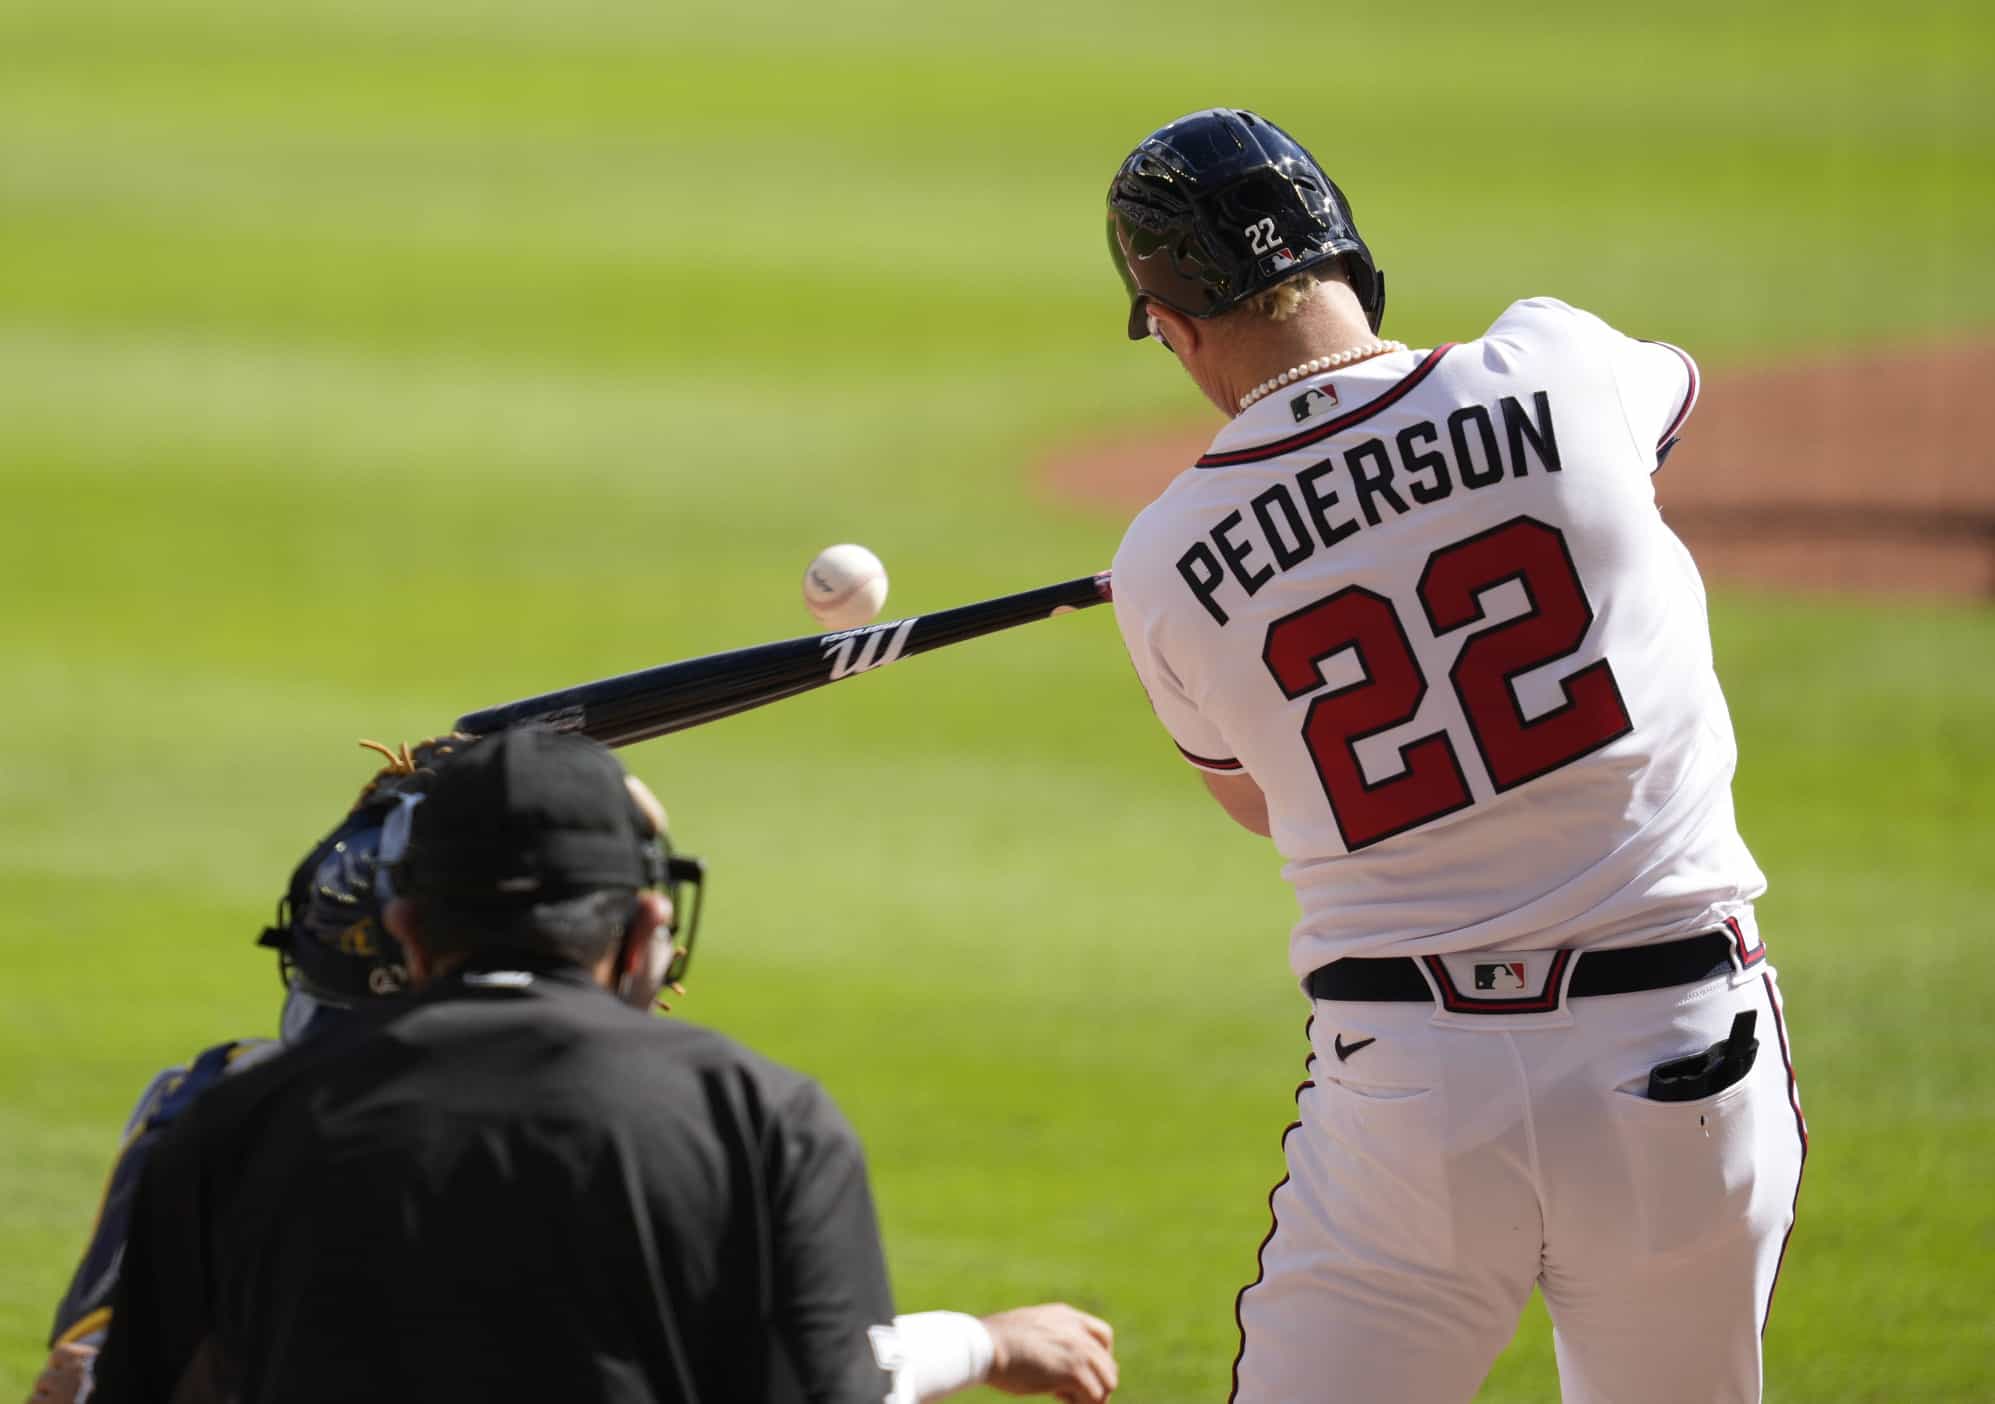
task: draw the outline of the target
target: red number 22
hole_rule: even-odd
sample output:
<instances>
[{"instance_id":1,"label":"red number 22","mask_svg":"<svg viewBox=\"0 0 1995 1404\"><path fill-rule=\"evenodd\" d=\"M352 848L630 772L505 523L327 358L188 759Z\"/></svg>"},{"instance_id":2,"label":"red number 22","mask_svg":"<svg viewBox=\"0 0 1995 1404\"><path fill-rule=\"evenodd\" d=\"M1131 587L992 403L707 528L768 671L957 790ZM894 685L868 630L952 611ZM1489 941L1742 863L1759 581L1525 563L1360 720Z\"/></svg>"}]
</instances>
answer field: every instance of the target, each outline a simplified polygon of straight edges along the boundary
<instances>
[{"instance_id":1,"label":"red number 22","mask_svg":"<svg viewBox=\"0 0 1995 1404\"><path fill-rule=\"evenodd\" d=\"M1561 532L1530 517L1520 517L1432 553L1416 587L1429 627L1438 638L1483 619L1478 594L1512 579L1522 583L1527 612L1469 635L1448 675L1492 786L1500 793L1576 760L1633 730L1611 669L1604 658L1561 679L1562 704L1526 720L1512 685L1517 675L1568 656L1579 648L1594 617ZM1348 851L1360 849L1463 808L1474 801L1454 746L1444 729L1399 746L1402 771L1376 783L1366 780L1354 747L1365 738L1407 723L1416 715L1428 690L1399 613L1387 597L1352 585L1270 624L1263 649L1264 663L1290 700L1314 693L1301 731ZM1345 649L1353 649L1363 676L1348 685L1323 692L1322 662Z\"/></svg>"}]
</instances>

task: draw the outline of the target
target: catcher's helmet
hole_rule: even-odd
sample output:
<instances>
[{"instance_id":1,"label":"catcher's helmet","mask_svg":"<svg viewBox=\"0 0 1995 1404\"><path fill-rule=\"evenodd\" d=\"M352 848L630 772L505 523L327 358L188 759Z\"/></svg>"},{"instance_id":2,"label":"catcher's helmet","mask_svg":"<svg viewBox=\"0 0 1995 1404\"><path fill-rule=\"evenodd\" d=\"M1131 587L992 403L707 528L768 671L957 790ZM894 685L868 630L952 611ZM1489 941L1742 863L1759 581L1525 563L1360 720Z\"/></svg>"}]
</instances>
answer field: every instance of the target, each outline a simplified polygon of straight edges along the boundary
<instances>
[{"instance_id":1,"label":"catcher's helmet","mask_svg":"<svg viewBox=\"0 0 1995 1404\"><path fill-rule=\"evenodd\" d=\"M1108 240L1114 261L1131 298L1128 333L1133 341L1148 334L1144 300L1154 299L1192 317L1210 317L1306 268L1339 258L1375 333L1383 319L1384 279L1355 227L1347 200L1306 149L1276 125L1249 111L1223 108L1194 112L1161 128L1140 143L1119 168L1108 194Z\"/></svg>"},{"instance_id":2,"label":"catcher's helmet","mask_svg":"<svg viewBox=\"0 0 1995 1404\"><path fill-rule=\"evenodd\" d=\"M315 846L296 867L278 909L276 922L262 932L258 944L278 950L281 972L288 987L322 1004L343 1008L401 991L408 981L402 949L383 924L382 913L388 893L383 878L406 841L408 807L418 797L411 795L363 803Z\"/></svg>"}]
</instances>

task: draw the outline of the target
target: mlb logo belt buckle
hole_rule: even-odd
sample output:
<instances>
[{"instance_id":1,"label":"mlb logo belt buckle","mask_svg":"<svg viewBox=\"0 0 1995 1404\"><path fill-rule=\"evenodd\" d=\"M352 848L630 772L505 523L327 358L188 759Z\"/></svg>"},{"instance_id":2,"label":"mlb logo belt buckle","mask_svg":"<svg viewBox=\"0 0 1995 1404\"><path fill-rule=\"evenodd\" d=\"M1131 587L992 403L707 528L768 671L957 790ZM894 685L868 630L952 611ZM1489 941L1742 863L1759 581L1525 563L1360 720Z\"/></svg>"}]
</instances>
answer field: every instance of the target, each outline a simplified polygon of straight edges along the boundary
<instances>
[{"instance_id":1,"label":"mlb logo belt buckle","mask_svg":"<svg viewBox=\"0 0 1995 1404\"><path fill-rule=\"evenodd\" d=\"M1432 984L1440 1011L1478 1016L1553 1014L1561 1012L1568 974L1577 953L1569 948L1540 951L1473 952L1424 956L1420 961Z\"/></svg>"},{"instance_id":2,"label":"mlb logo belt buckle","mask_svg":"<svg viewBox=\"0 0 1995 1404\"><path fill-rule=\"evenodd\" d=\"M1501 962L1477 962L1473 967L1473 987L1476 992L1493 991L1524 991L1528 964L1522 960Z\"/></svg>"}]
</instances>

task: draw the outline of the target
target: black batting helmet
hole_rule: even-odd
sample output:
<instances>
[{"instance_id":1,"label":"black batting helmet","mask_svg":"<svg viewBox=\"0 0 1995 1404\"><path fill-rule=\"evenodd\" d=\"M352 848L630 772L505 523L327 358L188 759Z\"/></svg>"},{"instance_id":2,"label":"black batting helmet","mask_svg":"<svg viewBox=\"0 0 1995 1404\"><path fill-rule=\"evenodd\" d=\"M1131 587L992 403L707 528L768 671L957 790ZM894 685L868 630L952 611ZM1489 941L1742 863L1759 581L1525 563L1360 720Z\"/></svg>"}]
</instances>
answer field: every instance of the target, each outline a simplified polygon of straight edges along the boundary
<instances>
[{"instance_id":1,"label":"black batting helmet","mask_svg":"<svg viewBox=\"0 0 1995 1404\"><path fill-rule=\"evenodd\" d=\"M1384 280L1356 229L1345 197L1306 149L1273 123L1247 110L1217 108L1189 114L1159 129L1138 145L1118 170L1108 194L1108 238L1113 258L1131 299L1128 334L1135 341L1147 335L1146 299L1153 299L1192 317L1211 317L1311 266L1339 258L1375 333L1383 320Z\"/></svg>"}]
</instances>

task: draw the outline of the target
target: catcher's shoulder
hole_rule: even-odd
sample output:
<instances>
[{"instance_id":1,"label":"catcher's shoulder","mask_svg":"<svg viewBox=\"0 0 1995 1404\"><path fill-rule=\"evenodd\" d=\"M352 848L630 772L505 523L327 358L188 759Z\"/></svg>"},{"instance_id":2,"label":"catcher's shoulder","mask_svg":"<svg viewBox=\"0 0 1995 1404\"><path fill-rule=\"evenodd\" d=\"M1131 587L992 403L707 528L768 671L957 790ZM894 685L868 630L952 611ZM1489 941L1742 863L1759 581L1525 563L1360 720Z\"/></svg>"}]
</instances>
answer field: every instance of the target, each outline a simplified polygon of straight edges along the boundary
<instances>
[{"instance_id":1,"label":"catcher's shoulder","mask_svg":"<svg viewBox=\"0 0 1995 1404\"><path fill-rule=\"evenodd\" d=\"M129 1137L147 1129L157 1129L176 1119L212 1088L271 1059L284 1048L276 1039L250 1037L229 1040L204 1048L184 1062L164 1067L149 1078L126 1121L125 1135Z\"/></svg>"}]
</instances>

